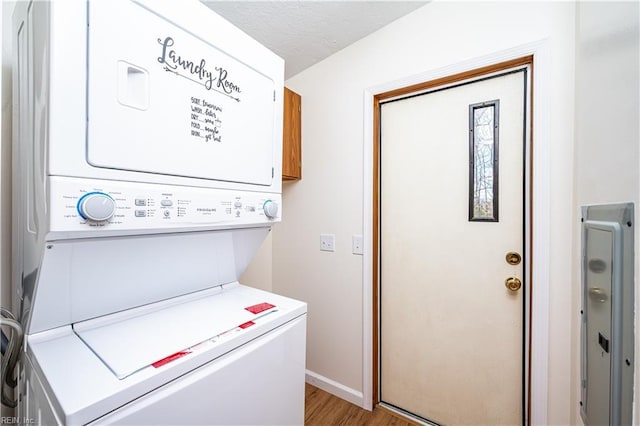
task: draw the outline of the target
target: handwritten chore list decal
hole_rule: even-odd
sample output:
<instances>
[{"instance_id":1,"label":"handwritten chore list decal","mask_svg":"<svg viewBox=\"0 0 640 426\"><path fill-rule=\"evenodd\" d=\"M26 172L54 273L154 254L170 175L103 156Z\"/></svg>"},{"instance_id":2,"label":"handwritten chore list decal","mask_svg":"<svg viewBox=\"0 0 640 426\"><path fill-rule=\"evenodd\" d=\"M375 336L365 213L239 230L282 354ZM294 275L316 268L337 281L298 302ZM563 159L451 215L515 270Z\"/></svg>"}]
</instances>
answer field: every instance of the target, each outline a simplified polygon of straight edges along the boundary
<instances>
[{"instance_id":1,"label":"handwritten chore list decal","mask_svg":"<svg viewBox=\"0 0 640 426\"><path fill-rule=\"evenodd\" d=\"M175 47L175 40L171 37L157 38L158 43L161 47L161 55L156 59L162 65L164 70L197 84L214 93L236 102L241 102L242 91L240 86L231 79L228 70L219 65L210 66L204 58L196 59L182 57ZM222 142L222 103L205 99L200 95L190 97L190 135L206 142Z\"/></svg>"},{"instance_id":2,"label":"handwritten chore list decal","mask_svg":"<svg viewBox=\"0 0 640 426\"><path fill-rule=\"evenodd\" d=\"M220 133L222 122L219 117L222 111L222 108L203 99L195 97L191 97L191 136L201 138L208 142L222 142L222 137Z\"/></svg>"}]
</instances>

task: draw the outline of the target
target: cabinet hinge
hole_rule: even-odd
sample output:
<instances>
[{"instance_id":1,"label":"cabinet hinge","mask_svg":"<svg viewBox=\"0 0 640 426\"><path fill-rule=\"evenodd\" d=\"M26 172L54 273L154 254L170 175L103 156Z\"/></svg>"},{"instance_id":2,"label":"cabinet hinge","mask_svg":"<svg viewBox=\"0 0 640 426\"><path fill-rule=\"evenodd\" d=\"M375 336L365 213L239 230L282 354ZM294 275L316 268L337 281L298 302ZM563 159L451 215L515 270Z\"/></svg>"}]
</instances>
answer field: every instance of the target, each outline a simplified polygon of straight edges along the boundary
<instances>
[{"instance_id":1,"label":"cabinet hinge","mask_svg":"<svg viewBox=\"0 0 640 426\"><path fill-rule=\"evenodd\" d=\"M272 169L272 178L274 178L275 172L273 166Z\"/></svg>"},{"instance_id":2,"label":"cabinet hinge","mask_svg":"<svg viewBox=\"0 0 640 426\"><path fill-rule=\"evenodd\" d=\"M276 99L276 93L274 89L273 94L273 100L275 103Z\"/></svg>"}]
</instances>

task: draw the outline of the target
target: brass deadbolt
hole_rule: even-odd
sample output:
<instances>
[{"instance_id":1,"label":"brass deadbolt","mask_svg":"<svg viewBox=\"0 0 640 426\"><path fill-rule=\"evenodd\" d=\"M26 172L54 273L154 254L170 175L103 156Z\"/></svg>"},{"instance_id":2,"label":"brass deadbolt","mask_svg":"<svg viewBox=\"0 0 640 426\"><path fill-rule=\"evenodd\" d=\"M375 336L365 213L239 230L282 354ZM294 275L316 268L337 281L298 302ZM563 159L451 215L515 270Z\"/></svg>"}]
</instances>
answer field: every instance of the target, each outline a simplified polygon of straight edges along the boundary
<instances>
[{"instance_id":1,"label":"brass deadbolt","mask_svg":"<svg viewBox=\"0 0 640 426\"><path fill-rule=\"evenodd\" d=\"M507 263L511 265L516 265L520 264L521 260L521 256L519 253L511 251L506 254L505 258Z\"/></svg>"}]
</instances>

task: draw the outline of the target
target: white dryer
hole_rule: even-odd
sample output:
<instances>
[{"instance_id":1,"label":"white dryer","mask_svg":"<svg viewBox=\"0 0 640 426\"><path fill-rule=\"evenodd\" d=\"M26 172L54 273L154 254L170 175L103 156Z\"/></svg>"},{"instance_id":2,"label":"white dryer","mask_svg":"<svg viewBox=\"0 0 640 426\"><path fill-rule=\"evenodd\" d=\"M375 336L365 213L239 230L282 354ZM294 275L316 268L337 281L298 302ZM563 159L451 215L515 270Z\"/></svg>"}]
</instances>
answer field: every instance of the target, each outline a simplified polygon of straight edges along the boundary
<instances>
[{"instance_id":1,"label":"white dryer","mask_svg":"<svg viewBox=\"0 0 640 426\"><path fill-rule=\"evenodd\" d=\"M128 425L303 424L304 394L306 303L240 285L237 281L281 214L281 184L283 60L196 1L147 0L18 2L14 16L14 254L14 303L26 332L20 384L19 417L31 424L124 424Z\"/></svg>"}]
</instances>

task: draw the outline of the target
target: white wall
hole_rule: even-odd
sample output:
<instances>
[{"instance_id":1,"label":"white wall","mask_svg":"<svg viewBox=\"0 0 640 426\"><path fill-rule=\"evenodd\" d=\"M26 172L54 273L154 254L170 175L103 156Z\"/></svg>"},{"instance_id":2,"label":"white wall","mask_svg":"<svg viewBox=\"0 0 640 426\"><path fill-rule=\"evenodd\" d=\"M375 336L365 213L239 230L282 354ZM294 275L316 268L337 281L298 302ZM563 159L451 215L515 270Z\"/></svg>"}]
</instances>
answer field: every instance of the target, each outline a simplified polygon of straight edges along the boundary
<instances>
[{"instance_id":1,"label":"white wall","mask_svg":"<svg viewBox=\"0 0 640 426\"><path fill-rule=\"evenodd\" d=\"M580 2L577 8L576 31L576 137L575 164L576 202L573 219L576 248L580 245L579 209L582 205L627 202L635 202L635 237L636 257L635 270L636 278L640 272L639 250L640 234L638 227L640 216L640 132L639 128L640 64L639 2L614 3L610 2ZM579 347L580 333L580 321L579 312L581 288L579 252L575 252L574 264L573 297L573 386L572 391L580 395L579 369L580 357ZM640 290L636 279L636 308L635 419L634 424L638 424L638 415L640 408L638 384L640 380L640 338L636 330L640 330ZM577 417L579 406L574 406Z\"/></svg>"},{"instance_id":2,"label":"white wall","mask_svg":"<svg viewBox=\"0 0 640 426\"><path fill-rule=\"evenodd\" d=\"M273 239L273 290L309 302L307 368L318 375L346 387L347 392L357 397L363 389L362 350L363 335L362 312L370 306L362 306L363 288L371 284L363 281L362 258L351 254L351 235L363 233L363 146L372 142L363 140L363 92L366 88L546 38L549 51L551 97L541 100L550 121L550 139L551 161L547 169L552 182L551 243L548 249L551 255L550 314L553 326L550 331L548 424L571 424L571 310L572 302L571 271L573 200L573 145L575 5L571 3L548 2L434 2L395 22L288 80L286 85L302 95L303 167L304 180L284 186L285 220L275 228ZM321 232L336 234L336 253L320 252L318 240Z\"/></svg>"}]
</instances>

